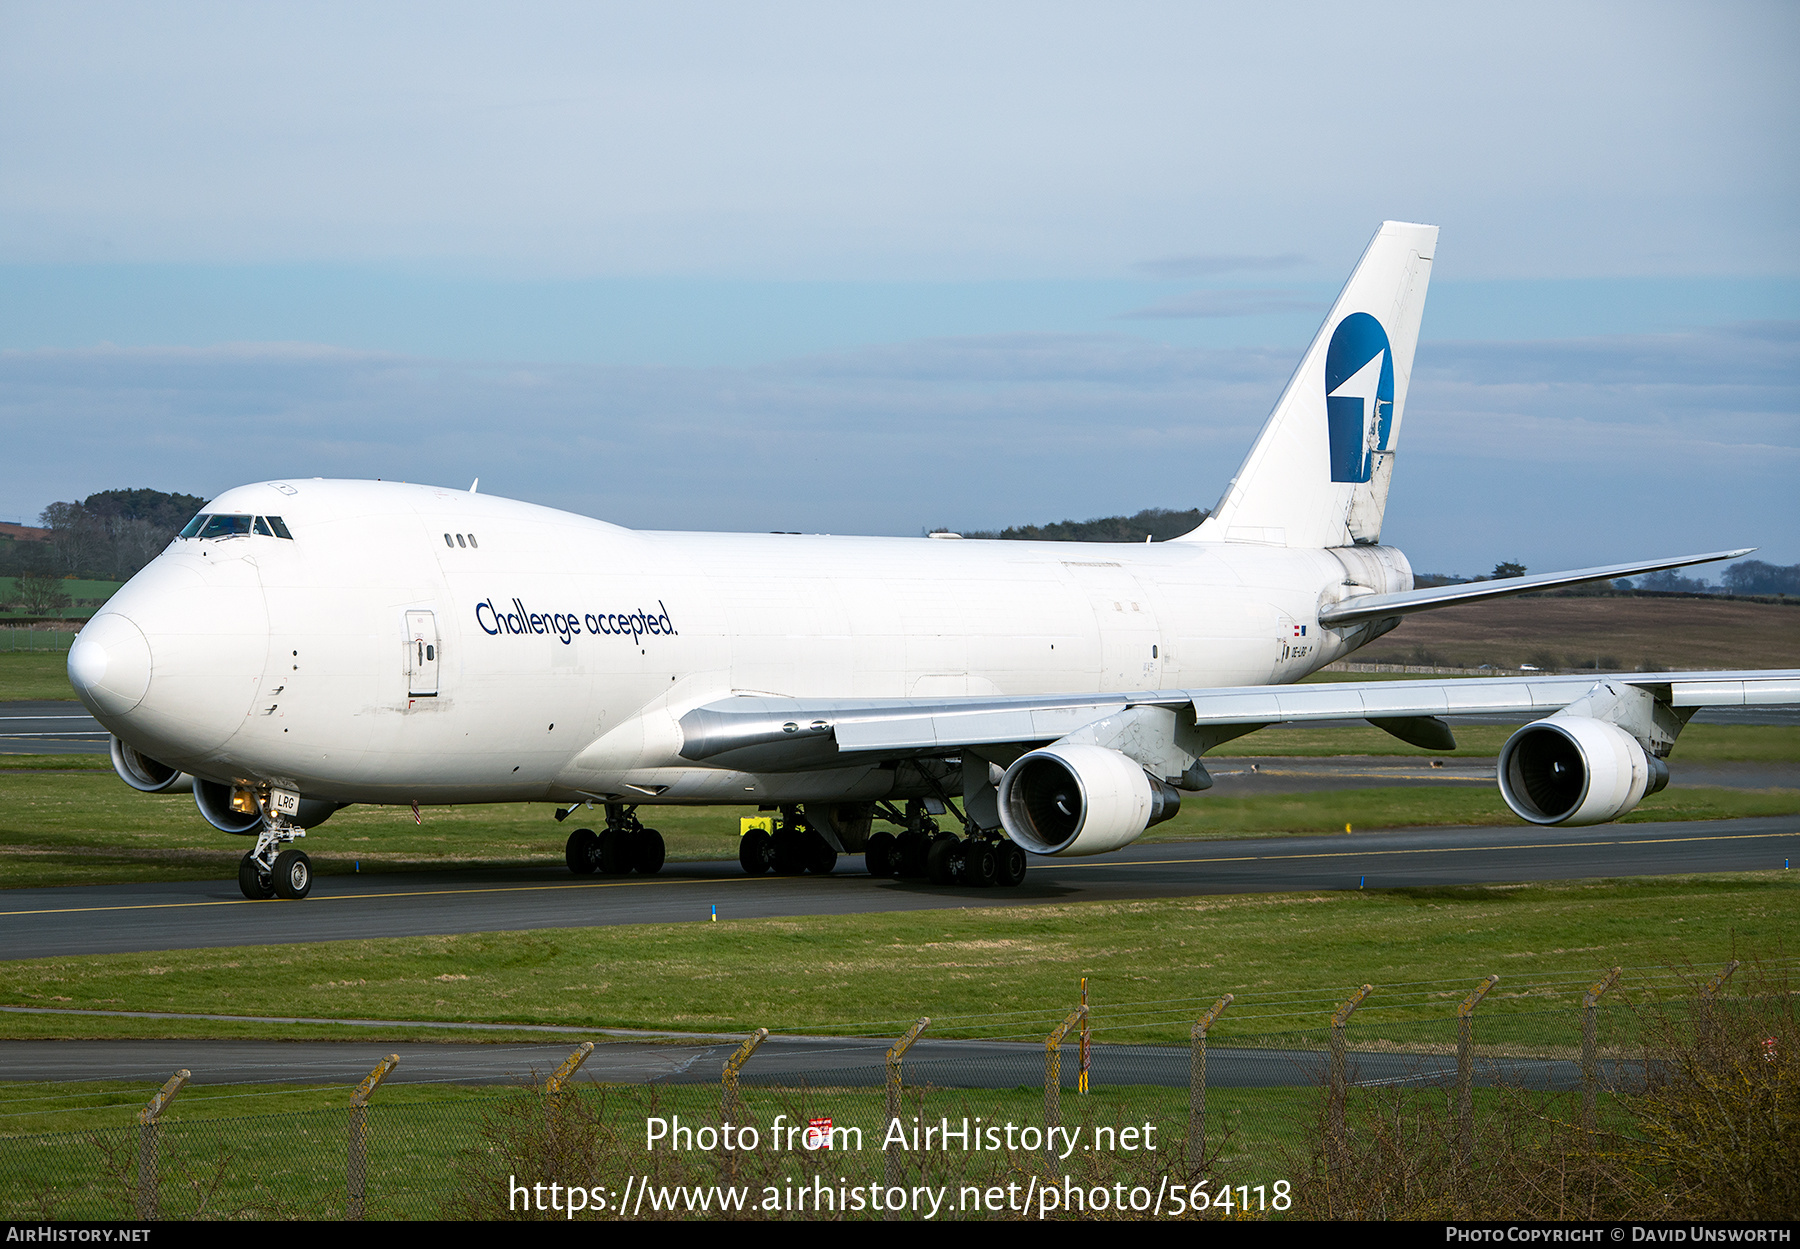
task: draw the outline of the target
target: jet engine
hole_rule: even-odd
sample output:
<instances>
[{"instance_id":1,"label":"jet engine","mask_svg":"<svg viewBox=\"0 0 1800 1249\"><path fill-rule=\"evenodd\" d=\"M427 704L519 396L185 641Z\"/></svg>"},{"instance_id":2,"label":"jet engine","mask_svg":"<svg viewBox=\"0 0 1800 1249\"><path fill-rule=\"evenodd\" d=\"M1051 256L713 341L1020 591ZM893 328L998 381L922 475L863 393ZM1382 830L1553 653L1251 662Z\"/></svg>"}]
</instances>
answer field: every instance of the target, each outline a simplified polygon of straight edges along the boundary
<instances>
[{"instance_id":1,"label":"jet engine","mask_svg":"<svg viewBox=\"0 0 1800 1249\"><path fill-rule=\"evenodd\" d=\"M1122 752L1091 744L1056 743L1022 756L1007 769L1000 781L997 798L1002 824L1009 837L1023 848L1039 855L1082 856L1108 852L1132 842L1150 826L1173 817L1179 810L1180 794Z\"/></svg>"},{"instance_id":2,"label":"jet engine","mask_svg":"<svg viewBox=\"0 0 1800 1249\"><path fill-rule=\"evenodd\" d=\"M258 832L263 826L263 816L252 792L229 784L196 778L193 787L196 804L202 816L217 829L227 833L244 835Z\"/></svg>"},{"instance_id":3,"label":"jet engine","mask_svg":"<svg viewBox=\"0 0 1800 1249\"><path fill-rule=\"evenodd\" d=\"M260 806L253 791L241 786L195 778L193 788L196 804L202 816L219 831L240 835L256 834L262 829L264 821ZM290 823L308 829L321 825L336 811L349 804L303 798Z\"/></svg>"},{"instance_id":4,"label":"jet engine","mask_svg":"<svg viewBox=\"0 0 1800 1249\"><path fill-rule=\"evenodd\" d=\"M194 788L194 777L141 753L115 736L111 738L111 759L117 773L131 788L148 793L189 793Z\"/></svg>"},{"instance_id":5,"label":"jet engine","mask_svg":"<svg viewBox=\"0 0 1800 1249\"><path fill-rule=\"evenodd\" d=\"M1524 726L1507 740L1498 758L1498 784L1508 806L1520 817L1538 825L1589 825L1610 821L1632 810L1645 796L1660 791L1669 781L1667 764L1649 754L1634 736L1611 722L1590 717L1559 714Z\"/></svg>"}]
</instances>

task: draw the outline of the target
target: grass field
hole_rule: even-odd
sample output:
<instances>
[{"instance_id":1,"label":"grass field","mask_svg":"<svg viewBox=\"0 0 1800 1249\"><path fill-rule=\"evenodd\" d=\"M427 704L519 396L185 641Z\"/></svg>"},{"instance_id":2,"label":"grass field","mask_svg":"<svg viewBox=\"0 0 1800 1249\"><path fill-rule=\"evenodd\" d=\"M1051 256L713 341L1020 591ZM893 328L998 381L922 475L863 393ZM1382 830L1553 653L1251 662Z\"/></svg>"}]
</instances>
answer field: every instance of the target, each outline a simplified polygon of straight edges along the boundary
<instances>
[{"instance_id":1,"label":"grass field","mask_svg":"<svg viewBox=\"0 0 1800 1249\"><path fill-rule=\"evenodd\" d=\"M1800 877L1779 871L1614 881L1178 899L733 921L729 881L696 900L696 919L716 901L720 922L421 937L0 962L0 1004L101 1010L521 1023L681 1030L896 1034L920 1014L934 1018L933 1034L1038 1038L1073 1005L1080 978L1090 977L1097 1040L1185 1044L1193 1015L1224 991L1240 997L1214 1033L1220 1042L1317 1031L1349 986L1367 982L1381 987L1358 1014L1359 1036L1417 1041L1421 1008L1437 1020L1438 1040L1450 1040L1454 1004L1488 973L1504 979L1482 1010L1489 1036L1515 1013L1521 1040L1542 1033L1541 1011L1556 1011L1566 1046L1579 990L1610 965L1627 967L1626 987L1641 991L1671 966L1713 969L1730 957L1790 955L1800 934ZM0 1014L0 1035L37 1037L141 1035L370 1038L369 1028Z\"/></svg>"},{"instance_id":2,"label":"grass field","mask_svg":"<svg viewBox=\"0 0 1800 1249\"><path fill-rule=\"evenodd\" d=\"M0 701L25 700L75 700L75 694L67 679L67 649L55 652L35 651L0 651Z\"/></svg>"},{"instance_id":3,"label":"grass field","mask_svg":"<svg viewBox=\"0 0 1800 1249\"><path fill-rule=\"evenodd\" d=\"M1513 668L1525 662L1549 668L1601 665L1606 670L1800 668L1800 606L1736 602L1729 599L1673 599L1524 597L1406 616L1399 628L1354 653L1355 662L1440 665L1475 668L1483 664Z\"/></svg>"}]
</instances>

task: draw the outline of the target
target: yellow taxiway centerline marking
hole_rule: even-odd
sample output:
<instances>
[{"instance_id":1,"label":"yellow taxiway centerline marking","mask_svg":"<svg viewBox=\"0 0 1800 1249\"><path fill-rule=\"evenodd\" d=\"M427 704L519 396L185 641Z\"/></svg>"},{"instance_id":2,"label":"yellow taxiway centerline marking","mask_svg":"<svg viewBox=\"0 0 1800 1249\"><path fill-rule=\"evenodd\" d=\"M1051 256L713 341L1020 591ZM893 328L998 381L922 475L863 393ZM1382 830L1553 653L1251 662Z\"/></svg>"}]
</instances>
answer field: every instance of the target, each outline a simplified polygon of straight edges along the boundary
<instances>
[{"instance_id":1,"label":"yellow taxiway centerline marking","mask_svg":"<svg viewBox=\"0 0 1800 1249\"><path fill-rule=\"evenodd\" d=\"M1317 859L1359 855L1369 857L1401 855L1539 849L1582 848L1793 837L1793 830L1767 833L1588 841L1489 846L1447 846L1404 849L1366 850L1152 860L1122 860L1103 863L1066 863L1058 866L1097 869L1103 868ZM322 896L317 901L345 901L595 888L645 887L657 883L677 885L750 883L761 878L742 875L721 877L652 879L600 882L491 887ZM181 902L0 911L0 917L160 909L254 905L277 900L226 899L201 902Z\"/></svg>"}]
</instances>

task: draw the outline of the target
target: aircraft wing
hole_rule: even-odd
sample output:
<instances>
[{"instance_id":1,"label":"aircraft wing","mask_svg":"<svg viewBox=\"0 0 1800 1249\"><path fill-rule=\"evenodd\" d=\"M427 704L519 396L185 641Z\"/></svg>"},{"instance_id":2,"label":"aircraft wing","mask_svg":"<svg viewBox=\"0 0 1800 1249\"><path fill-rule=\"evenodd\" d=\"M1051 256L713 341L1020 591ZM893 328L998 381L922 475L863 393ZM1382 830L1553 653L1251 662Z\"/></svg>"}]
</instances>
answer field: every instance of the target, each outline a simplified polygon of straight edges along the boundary
<instances>
[{"instance_id":1,"label":"aircraft wing","mask_svg":"<svg viewBox=\"0 0 1800 1249\"><path fill-rule=\"evenodd\" d=\"M1369 621L1497 598L1638 575L1745 556L1757 549L1753 548L1626 563L1561 572L1423 588L1396 593L1356 595L1319 612L1320 624L1334 627L1346 627Z\"/></svg>"},{"instance_id":2,"label":"aircraft wing","mask_svg":"<svg viewBox=\"0 0 1800 1249\"><path fill-rule=\"evenodd\" d=\"M1480 714L1550 715L1583 698L1602 683L1638 687L1673 709L1800 703L1800 670L1605 674L1337 683L1064 695L919 699L797 699L739 695L692 709L680 718L683 757L698 763L749 770L803 770L874 757L916 756L979 746L1038 746L1054 741L1133 707L1154 707L1192 715L1194 728L1223 740L1250 729L1278 723L1358 719L1400 727L1434 717Z\"/></svg>"}]
</instances>

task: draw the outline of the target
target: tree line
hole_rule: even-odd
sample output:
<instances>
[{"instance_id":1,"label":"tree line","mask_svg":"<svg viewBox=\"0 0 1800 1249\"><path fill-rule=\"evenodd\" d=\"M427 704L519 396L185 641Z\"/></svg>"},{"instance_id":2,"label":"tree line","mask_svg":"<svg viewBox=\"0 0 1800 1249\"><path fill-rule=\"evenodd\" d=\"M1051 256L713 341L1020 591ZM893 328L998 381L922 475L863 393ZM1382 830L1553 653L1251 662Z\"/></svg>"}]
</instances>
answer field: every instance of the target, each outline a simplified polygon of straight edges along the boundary
<instances>
[{"instance_id":1,"label":"tree line","mask_svg":"<svg viewBox=\"0 0 1800 1249\"><path fill-rule=\"evenodd\" d=\"M207 500L199 496L145 489L104 490L81 500L51 503L40 515L40 525L50 532L42 541L11 539L0 542L0 575L17 578L14 608L33 614L48 614L73 605L63 582L70 578L125 582L160 553Z\"/></svg>"}]
</instances>

